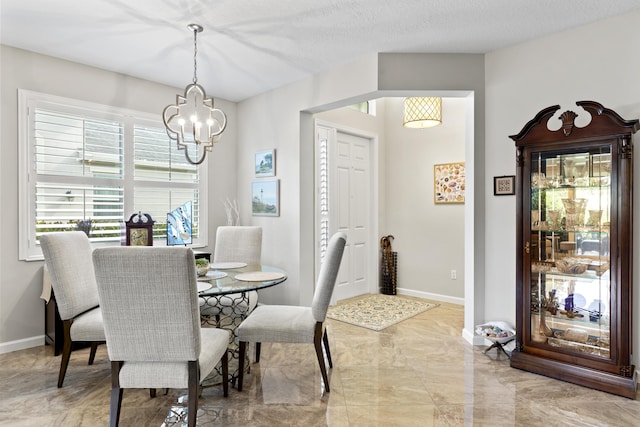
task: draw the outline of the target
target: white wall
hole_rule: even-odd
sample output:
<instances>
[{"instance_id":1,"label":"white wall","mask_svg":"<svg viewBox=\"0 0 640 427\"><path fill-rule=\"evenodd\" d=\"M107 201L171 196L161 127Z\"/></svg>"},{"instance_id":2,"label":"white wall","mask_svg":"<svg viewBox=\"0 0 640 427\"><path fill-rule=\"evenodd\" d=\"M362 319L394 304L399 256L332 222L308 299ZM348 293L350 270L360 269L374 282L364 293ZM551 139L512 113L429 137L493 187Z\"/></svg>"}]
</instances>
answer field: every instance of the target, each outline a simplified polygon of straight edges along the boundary
<instances>
[{"instance_id":1,"label":"white wall","mask_svg":"<svg viewBox=\"0 0 640 427\"><path fill-rule=\"evenodd\" d=\"M41 290L42 262L32 262L18 261L18 166L17 89L21 88L50 94L157 114L160 119L164 106L175 101L175 95L182 92L184 88L174 88L5 46L1 46L1 110L2 114L0 170L0 198L2 205L0 212L0 336L0 352L42 344L44 332L44 313L43 302L39 297ZM229 124L221 142L217 144L206 163L209 168L209 220L209 242L213 243L216 226L227 221L220 200L228 196L234 199L236 192L235 158L236 150L236 104L216 99L217 104L229 115ZM206 82L204 78L202 83L206 88Z\"/></svg>"},{"instance_id":2,"label":"white wall","mask_svg":"<svg viewBox=\"0 0 640 427\"><path fill-rule=\"evenodd\" d=\"M574 104L578 100L594 100L614 110L625 119L636 119L640 117L640 59L636 51L640 43L640 12L634 12L498 51L486 55L486 133L487 149L485 185L491 189L492 176L516 174L514 142L507 136L516 134L541 109L557 104L561 106L559 113L569 110L586 114ZM494 197L488 194L486 206L486 312L491 319L515 322L515 197ZM634 179L634 251L637 257L640 241L640 176L638 143L640 138L637 134L633 138L636 145L634 160L636 164ZM640 341L639 269L634 261L634 354L637 365ZM550 125L559 127L559 120L553 118Z\"/></svg>"}]
</instances>

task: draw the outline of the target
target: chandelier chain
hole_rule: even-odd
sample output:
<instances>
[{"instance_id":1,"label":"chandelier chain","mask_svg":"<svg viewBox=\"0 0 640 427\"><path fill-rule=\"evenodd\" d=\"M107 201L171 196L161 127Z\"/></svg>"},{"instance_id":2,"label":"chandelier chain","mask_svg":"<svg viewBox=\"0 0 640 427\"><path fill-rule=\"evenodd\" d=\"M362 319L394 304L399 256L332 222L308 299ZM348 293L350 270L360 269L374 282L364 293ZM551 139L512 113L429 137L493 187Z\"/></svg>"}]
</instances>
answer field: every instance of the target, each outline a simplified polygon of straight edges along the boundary
<instances>
[{"instance_id":1,"label":"chandelier chain","mask_svg":"<svg viewBox=\"0 0 640 427\"><path fill-rule=\"evenodd\" d=\"M197 34L198 30L194 28L194 68L193 83L197 85Z\"/></svg>"}]
</instances>

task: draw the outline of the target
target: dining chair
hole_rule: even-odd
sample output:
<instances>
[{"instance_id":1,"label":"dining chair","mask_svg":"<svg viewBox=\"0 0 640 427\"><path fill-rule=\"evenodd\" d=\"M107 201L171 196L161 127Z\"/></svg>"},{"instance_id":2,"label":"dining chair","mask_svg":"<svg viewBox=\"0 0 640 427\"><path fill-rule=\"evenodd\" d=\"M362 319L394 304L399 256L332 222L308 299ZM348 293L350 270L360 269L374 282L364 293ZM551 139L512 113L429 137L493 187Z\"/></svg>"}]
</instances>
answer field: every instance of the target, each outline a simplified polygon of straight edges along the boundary
<instances>
[{"instance_id":1,"label":"dining chair","mask_svg":"<svg viewBox=\"0 0 640 427\"><path fill-rule=\"evenodd\" d=\"M92 258L92 249L87 235L81 231L66 232L51 233L40 236L40 243L51 282L61 320L63 321L63 350L57 386L62 388L69 362L73 343L78 342L89 342L91 346L88 364L92 366L98 345L105 342L105 336Z\"/></svg>"},{"instance_id":2,"label":"dining chair","mask_svg":"<svg viewBox=\"0 0 640 427\"><path fill-rule=\"evenodd\" d=\"M243 262L249 265L254 264L261 264L262 232L262 228L258 226L219 226L216 231L216 239L214 247L213 260L213 264L231 262ZM211 304L214 300L209 298L206 302L201 298L201 312L203 316L212 317L216 317L216 323L219 323L219 318L221 314L228 315L232 314L234 305L233 301L243 298L241 294L231 294L220 297L215 304ZM257 305L258 297L257 291L249 291L247 295L248 304L239 304L243 311L250 312Z\"/></svg>"},{"instance_id":3,"label":"dining chair","mask_svg":"<svg viewBox=\"0 0 640 427\"><path fill-rule=\"evenodd\" d=\"M247 343L255 343L255 362L259 363L261 343L265 342L278 343L313 343L326 392L330 391L328 376L323 354L323 345L326 352L329 368L333 368L327 333L324 323L334 288L346 242L346 235L340 231L332 236L328 243L327 250L321 266L311 307L276 305L260 305L240 324L236 331L239 342L239 365L244 367ZM237 387L238 391L242 391L244 371L239 370Z\"/></svg>"},{"instance_id":4,"label":"dining chair","mask_svg":"<svg viewBox=\"0 0 640 427\"><path fill-rule=\"evenodd\" d=\"M189 426L195 426L201 380L205 379L221 360L223 379L228 376L227 349L230 335L229 331L215 328L201 328L194 253L190 247L109 247L96 249L93 256L99 297L104 319L104 326L109 357L111 361L112 375L110 414L110 426L118 426L124 388L177 389L188 388L187 418ZM228 381L222 381L224 396L228 396Z\"/></svg>"}]
</instances>

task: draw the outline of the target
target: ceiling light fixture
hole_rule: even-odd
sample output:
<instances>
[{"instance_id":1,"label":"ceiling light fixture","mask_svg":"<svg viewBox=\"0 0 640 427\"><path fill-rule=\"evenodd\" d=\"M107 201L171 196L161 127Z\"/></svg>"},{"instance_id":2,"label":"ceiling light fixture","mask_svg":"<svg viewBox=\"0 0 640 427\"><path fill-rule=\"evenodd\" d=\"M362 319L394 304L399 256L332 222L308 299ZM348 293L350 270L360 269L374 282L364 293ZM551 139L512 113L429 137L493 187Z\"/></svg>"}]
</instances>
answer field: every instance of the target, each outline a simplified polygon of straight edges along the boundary
<instances>
[{"instance_id":1,"label":"ceiling light fixture","mask_svg":"<svg viewBox=\"0 0 640 427\"><path fill-rule=\"evenodd\" d=\"M214 98L207 98L204 88L197 83L197 34L203 31L203 27L197 24L191 24L187 26L194 33L194 66L193 83L187 85L183 95L176 95L176 104L169 104L163 111L163 120L168 135L171 140L176 141L178 150L185 150L185 157L188 162L195 165L201 164L205 159L207 152L212 150L218 136L225 130L227 118L223 111L214 107ZM196 152L197 160L193 160L188 152L190 148Z\"/></svg>"},{"instance_id":2,"label":"ceiling light fixture","mask_svg":"<svg viewBox=\"0 0 640 427\"><path fill-rule=\"evenodd\" d=\"M404 113L403 126L410 128L427 128L436 126L442 124L442 98L438 97L411 97L404 100Z\"/></svg>"}]
</instances>

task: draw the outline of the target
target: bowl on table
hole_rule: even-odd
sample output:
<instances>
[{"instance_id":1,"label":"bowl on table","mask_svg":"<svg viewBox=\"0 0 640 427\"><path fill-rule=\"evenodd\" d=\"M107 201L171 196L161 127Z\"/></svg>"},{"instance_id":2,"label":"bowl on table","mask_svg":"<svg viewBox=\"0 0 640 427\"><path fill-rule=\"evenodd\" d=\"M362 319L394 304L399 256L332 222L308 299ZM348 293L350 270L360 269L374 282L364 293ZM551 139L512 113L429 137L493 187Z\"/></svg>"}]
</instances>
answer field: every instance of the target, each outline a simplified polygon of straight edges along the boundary
<instances>
[{"instance_id":1,"label":"bowl on table","mask_svg":"<svg viewBox=\"0 0 640 427\"><path fill-rule=\"evenodd\" d=\"M490 322L476 326L476 333L481 336L488 339L493 342L497 342L503 344L512 340L515 338L515 331L510 325L505 322L497 321L493 321L495 322Z\"/></svg>"}]
</instances>

